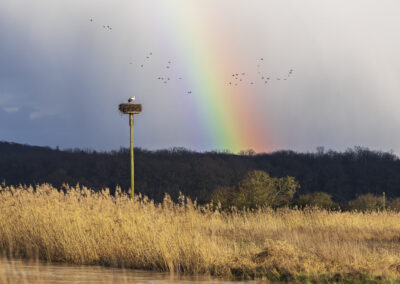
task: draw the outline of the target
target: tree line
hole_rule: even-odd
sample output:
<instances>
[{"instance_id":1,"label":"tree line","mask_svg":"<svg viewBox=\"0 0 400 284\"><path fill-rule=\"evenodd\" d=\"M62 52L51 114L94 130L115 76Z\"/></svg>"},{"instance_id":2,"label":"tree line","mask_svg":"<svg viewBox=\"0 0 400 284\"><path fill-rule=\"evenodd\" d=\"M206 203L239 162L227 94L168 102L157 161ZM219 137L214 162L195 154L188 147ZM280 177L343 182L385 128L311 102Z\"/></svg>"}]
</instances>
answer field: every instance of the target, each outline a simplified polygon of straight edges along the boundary
<instances>
[{"instance_id":1,"label":"tree line","mask_svg":"<svg viewBox=\"0 0 400 284\"><path fill-rule=\"evenodd\" d=\"M261 171L266 173L272 178L292 177L298 185L293 196L296 200L301 196L304 202L317 198L316 193L326 193L336 204L346 204L362 195L382 196L384 191L388 199L400 197L400 162L397 156L389 152L374 151L361 147L355 147L343 152L327 151L319 147L316 152L302 153L291 151L281 151L257 154L250 150L235 154L217 151L201 153L179 148L151 151L139 148L135 150L135 190L157 201L161 201L166 192L175 199L180 193L202 202L209 202L220 188L231 188L243 182L248 174L253 171ZM129 162L129 149L105 152L77 149L63 150L5 142L0 142L0 180L9 185L49 183L59 188L64 182L73 185L78 184L98 190L108 187L113 194L116 186L121 186L124 191L128 191L130 179Z\"/></svg>"}]
</instances>

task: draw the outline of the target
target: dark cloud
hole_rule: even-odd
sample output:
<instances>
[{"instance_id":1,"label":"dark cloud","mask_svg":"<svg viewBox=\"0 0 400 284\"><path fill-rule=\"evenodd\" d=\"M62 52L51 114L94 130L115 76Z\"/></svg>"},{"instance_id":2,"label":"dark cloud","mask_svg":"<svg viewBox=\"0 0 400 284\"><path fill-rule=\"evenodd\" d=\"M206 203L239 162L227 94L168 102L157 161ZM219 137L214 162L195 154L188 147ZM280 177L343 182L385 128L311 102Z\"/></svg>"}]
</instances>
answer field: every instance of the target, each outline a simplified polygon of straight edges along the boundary
<instances>
[{"instance_id":1,"label":"dark cloud","mask_svg":"<svg viewBox=\"0 0 400 284\"><path fill-rule=\"evenodd\" d=\"M233 1L221 0L216 4L211 1L181 1L173 16L169 15L158 1L137 2L115 1L69 1L61 5L49 0L40 0L24 5L13 0L4 0L0 5L0 118L1 140L69 148L77 147L101 149L117 149L128 144L127 118L118 114L117 105L134 94L145 107L135 123L136 145L151 149L175 146L204 150L212 148L206 122L206 111L200 110L201 98L210 100L198 78L204 76L198 66L193 65L191 57L201 55L205 66L219 66L218 73L226 70L229 81L233 71L245 74L254 83L246 87L238 86L243 93L241 100L254 102L255 123L265 141L276 141L274 147L301 150L312 150L319 145L339 149L360 145L386 150L399 150L399 137L396 133L400 125L400 116L397 111L399 86L398 79L400 42L394 35L398 34L400 20L395 12L400 6L399 2L371 3L339 0L335 2L316 0L301 3L297 1ZM256 71L275 79L267 84L258 84ZM159 84L157 77L172 78L165 84ZM218 55L230 61L214 62ZM212 4L214 14L204 14ZM101 25L113 27L105 32ZM291 67L295 72L286 78ZM224 81L221 88L229 88ZM201 46L205 50L193 50Z\"/></svg>"}]
</instances>

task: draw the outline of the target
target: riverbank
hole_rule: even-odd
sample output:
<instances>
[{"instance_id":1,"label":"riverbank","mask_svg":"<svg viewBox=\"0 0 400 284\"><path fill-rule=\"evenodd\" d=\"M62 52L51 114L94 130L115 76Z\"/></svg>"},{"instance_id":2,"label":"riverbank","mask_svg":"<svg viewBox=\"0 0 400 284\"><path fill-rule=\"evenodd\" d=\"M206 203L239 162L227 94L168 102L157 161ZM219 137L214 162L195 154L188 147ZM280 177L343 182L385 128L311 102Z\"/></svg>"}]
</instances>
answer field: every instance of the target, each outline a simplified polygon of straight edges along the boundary
<instances>
[{"instance_id":1,"label":"riverbank","mask_svg":"<svg viewBox=\"0 0 400 284\"><path fill-rule=\"evenodd\" d=\"M202 207L182 197L179 205L166 198L162 204L154 204L151 200L143 199L132 201L124 193L112 198L107 191L94 193L85 188L67 188L65 194L47 185L40 185L35 192L32 187L0 188L0 250L10 256L86 265L98 265L180 273L190 275L210 275L224 278L259 279L325 282L332 281L394 280L400 278L400 214L388 211L369 213L343 212L330 212L323 210L282 210L261 209L254 211L225 213L209 206Z\"/></svg>"},{"instance_id":2,"label":"riverbank","mask_svg":"<svg viewBox=\"0 0 400 284\"><path fill-rule=\"evenodd\" d=\"M0 258L0 284L13 283L46 284L57 284L74 283L97 284L122 283L176 283L181 284L204 283L228 284L233 282L214 278L207 276L187 276L165 272L159 272L140 270L112 268L101 266L87 266L59 263L52 263L36 260L29 260ZM244 283L248 284L257 283L251 281L241 282L235 281L235 284L239 284Z\"/></svg>"}]
</instances>

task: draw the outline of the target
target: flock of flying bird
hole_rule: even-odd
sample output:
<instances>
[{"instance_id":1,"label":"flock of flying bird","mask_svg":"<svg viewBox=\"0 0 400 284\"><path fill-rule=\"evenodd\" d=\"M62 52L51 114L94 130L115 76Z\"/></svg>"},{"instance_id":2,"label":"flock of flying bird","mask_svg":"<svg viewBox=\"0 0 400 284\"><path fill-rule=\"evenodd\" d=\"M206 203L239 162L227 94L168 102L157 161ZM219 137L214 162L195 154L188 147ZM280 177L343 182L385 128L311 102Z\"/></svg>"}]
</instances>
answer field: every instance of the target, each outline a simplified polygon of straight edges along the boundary
<instances>
[{"instance_id":1,"label":"flock of flying bird","mask_svg":"<svg viewBox=\"0 0 400 284\"><path fill-rule=\"evenodd\" d=\"M256 84L255 80L251 80L245 81L246 74L247 73L244 72L240 73L235 73L231 75L231 79L227 84L230 86L237 86L241 84L239 83L246 82L251 85L252 85ZM262 82L264 84L268 84L268 82L273 78L269 75L263 73L261 69L261 65L264 60L264 58L260 58L260 64L257 64L257 74L259 78ZM280 77L274 78L279 81L281 80L286 81L290 78L294 71L293 69L290 69L287 74L287 75L283 77Z\"/></svg>"},{"instance_id":2,"label":"flock of flying bird","mask_svg":"<svg viewBox=\"0 0 400 284\"><path fill-rule=\"evenodd\" d=\"M244 83L251 85L255 85L256 81L254 79L247 79L247 72L241 72L239 73L235 73L230 76L231 78L227 83L228 86L238 86ZM265 74L261 69L264 62L264 58L259 58L257 66L257 75L262 84L266 85L273 79L271 75ZM182 80L182 77L178 77L171 75L162 75L155 78L163 84L167 84L175 80ZM286 75L282 77L276 77L275 80L278 81L287 81L293 74L294 70L290 69ZM165 63L165 70L170 72L173 66L172 65L171 59ZM142 61L140 64L135 64L131 61L128 65L136 65L141 69L145 67L145 65ZM107 25L101 25L104 30L111 31L114 29L111 26ZM146 61L150 60L154 53L150 52L146 56ZM94 23L93 17L89 19L89 23ZM187 90L186 93L188 94L192 94L192 90Z\"/></svg>"}]
</instances>

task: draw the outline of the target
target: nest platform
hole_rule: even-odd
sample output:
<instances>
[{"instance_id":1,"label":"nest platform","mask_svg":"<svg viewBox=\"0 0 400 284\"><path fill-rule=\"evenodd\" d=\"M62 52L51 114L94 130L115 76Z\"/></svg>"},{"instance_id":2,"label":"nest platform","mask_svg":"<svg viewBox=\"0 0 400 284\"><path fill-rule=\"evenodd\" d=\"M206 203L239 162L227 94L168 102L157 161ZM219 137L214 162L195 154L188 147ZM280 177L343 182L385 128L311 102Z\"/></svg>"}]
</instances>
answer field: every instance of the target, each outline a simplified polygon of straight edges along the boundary
<instances>
[{"instance_id":1,"label":"nest platform","mask_svg":"<svg viewBox=\"0 0 400 284\"><path fill-rule=\"evenodd\" d=\"M137 114L141 112L142 110L142 105L140 104L124 103L119 105L119 109L122 113L127 114Z\"/></svg>"}]
</instances>

